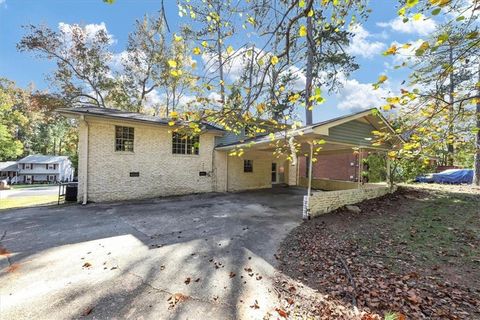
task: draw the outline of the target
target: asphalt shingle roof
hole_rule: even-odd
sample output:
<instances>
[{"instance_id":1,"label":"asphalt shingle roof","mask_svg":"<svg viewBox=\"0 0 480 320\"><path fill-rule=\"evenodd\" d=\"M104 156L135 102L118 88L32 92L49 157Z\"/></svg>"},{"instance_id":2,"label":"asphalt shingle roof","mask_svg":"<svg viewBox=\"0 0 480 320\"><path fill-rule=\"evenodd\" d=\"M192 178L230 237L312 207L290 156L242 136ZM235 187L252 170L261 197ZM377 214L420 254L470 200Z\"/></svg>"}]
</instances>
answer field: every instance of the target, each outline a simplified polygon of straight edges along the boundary
<instances>
[{"instance_id":1,"label":"asphalt shingle roof","mask_svg":"<svg viewBox=\"0 0 480 320\"><path fill-rule=\"evenodd\" d=\"M61 156L41 155L30 155L24 158L23 158L16 163L40 163L40 164L57 163L65 160L69 158L66 156Z\"/></svg>"},{"instance_id":2,"label":"asphalt shingle roof","mask_svg":"<svg viewBox=\"0 0 480 320\"><path fill-rule=\"evenodd\" d=\"M18 169L17 162L13 161L8 161L6 162L0 162L0 171L18 171Z\"/></svg>"},{"instance_id":3,"label":"asphalt shingle roof","mask_svg":"<svg viewBox=\"0 0 480 320\"><path fill-rule=\"evenodd\" d=\"M88 106L90 107L64 108L57 110L61 113L74 113L88 115L100 116L120 119L154 123L162 125L167 125L171 119L162 118L154 116L133 112L124 111L115 109L94 107ZM211 123L204 122L203 124L207 130L217 130L224 131L222 128Z\"/></svg>"}]
</instances>

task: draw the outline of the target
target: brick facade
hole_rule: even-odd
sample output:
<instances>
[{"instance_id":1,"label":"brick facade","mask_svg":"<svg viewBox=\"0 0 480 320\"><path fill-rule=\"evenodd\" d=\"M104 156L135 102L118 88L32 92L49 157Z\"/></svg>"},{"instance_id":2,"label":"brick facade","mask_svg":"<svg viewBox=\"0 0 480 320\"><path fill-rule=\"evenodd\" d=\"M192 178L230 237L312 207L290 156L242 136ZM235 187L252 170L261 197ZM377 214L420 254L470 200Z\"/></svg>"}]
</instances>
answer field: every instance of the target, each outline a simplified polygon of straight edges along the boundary
<instances>
[{"instance_id":1,"label":"brick facade","mask_svg":"<svg viewBox=\"0 0 480 320\"><path fill-rule=\"evenodd\" d=\"M229 156L227 151L214 150L216 133L207 132L200 135L199 155L181 155L172 153L172 137L171 128L167 127L130 121L121 121L91 117L86 117L85 121L80 120L79 131L79 177L78 200L83 203L83 196L86 192L88 201L99 202L195 193L235 191L271 187L271 174L272 162L277 162L277 167L286 167L284 180L288 180L288 169L283 160L274 159L271 152L247 152L243 157ZM115 152L115 125L134 127L134 152ZM244 159L253 160L253 172L243 172ZM139 174L131 177L131 173Z\"/></svg>"},{"instance_id":2,"label":"brick facade","mask_svg":"<svg viewBox=\"0 0 480 320\"><path fill-rule=\"evenodd\" d=\"M79 193L79 200L83 197L83 182L87 182L88 201L109 201L125 199L146 198L150 197L215 191L219 188L215 185L212 156L214 145L214 134L207 133L200 136L199 155L188 155L172 154L172 137L168 127L125 122L107 121L88 119L88 161L86 157L86 135L82 134L87 130L85 122L80 127L79 152L81 156L79 170L79 177L84 177L86 171L89 175L85 178L80 178ZM115 151L115 125L134 127L134 152L121 152ZM132 177L130 173L138 173L139 177ZM200 176L200 172L206 172L206 176Z\"/></svg>"},{"instance_id":3,"label":"brick facade","mask_svg":"<svg viewBox=\"0 0 480 320\"><path fill-rule=\"evenodd\" d=\"M320 178L336 180L351 181L355 181L358 177L358 155L354 154L352 150L347 152L343 152L332 154L322 154L317 156L317 161L313 163L312 172L312 178ZM307 172L308 168L307 159L305 156L299 157L299 177L307 177ZM368 155L365 151L364 156Z\"/></svg>"}]
</instances>

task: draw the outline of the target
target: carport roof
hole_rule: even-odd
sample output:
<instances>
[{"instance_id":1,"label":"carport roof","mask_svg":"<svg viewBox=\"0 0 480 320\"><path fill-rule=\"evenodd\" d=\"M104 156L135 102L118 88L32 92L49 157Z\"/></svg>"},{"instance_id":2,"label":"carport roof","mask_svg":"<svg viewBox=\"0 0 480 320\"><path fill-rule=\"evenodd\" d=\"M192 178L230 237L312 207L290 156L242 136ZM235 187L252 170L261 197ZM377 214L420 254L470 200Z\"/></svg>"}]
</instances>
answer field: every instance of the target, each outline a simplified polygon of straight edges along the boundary
<instances>
[{"instance_id":1,"label":"carport roof","mask_svg":"<svg viewBox=\"0 0 480 320\"><path fill-rule=\"evenodd\" d=\"M388 131L394 135L396 144L401 144L405 142L403 138L397 134L391 125L381 114L376 108L371 108L369 109L352 114L338 117L299 128L290 130L286 132L279 132L275 133L273 138L271 135L264 135L246 139L225 145L217 146L217 149L222 150L222 149L226 150L241 146L252 146L258 144L262 144L269 143L273 141L292 137L303 138L304 141L312 138L319 139L324 139L328 142L335 143L334 141L329 141L330 131L331 128L356 120L360 120L370 125L377 130L384 131ZM370 137L363 137L360 139L366 139L363 144L354 145L358 147L371 147L367 141L371 141ZM357 134L353 129L351 135Z\"/></svg>"}]
</instances>

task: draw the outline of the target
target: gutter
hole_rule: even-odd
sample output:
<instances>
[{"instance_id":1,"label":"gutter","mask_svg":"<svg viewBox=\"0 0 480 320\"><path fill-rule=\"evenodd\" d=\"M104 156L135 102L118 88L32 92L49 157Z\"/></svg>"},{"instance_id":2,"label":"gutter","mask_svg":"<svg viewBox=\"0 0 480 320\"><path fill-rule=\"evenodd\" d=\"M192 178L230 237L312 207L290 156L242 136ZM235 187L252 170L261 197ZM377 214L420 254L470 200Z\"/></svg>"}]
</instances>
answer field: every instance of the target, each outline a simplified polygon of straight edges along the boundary
<instances>
[{"instance_id":1,"label":"gutter","mask_svg":"<svg viewBox=\"0 0 480 320\"><path fill-rule=\"evenodd\" d=\"M113 120L121 122L134 122L146 124L156 126L160 126L170 128L172 127L168 125L168 123L157 121L153 121L145 119L131 118L105 114L99 114L94 112L76 111L65 109L61 109L56 111L56 112L66 116L69 115L84 117L86 116ZM206 129L201 131L223 134L226 132L220 129ZM174 125L177 126L179 125Z\"/></svg>"}]
</instances>

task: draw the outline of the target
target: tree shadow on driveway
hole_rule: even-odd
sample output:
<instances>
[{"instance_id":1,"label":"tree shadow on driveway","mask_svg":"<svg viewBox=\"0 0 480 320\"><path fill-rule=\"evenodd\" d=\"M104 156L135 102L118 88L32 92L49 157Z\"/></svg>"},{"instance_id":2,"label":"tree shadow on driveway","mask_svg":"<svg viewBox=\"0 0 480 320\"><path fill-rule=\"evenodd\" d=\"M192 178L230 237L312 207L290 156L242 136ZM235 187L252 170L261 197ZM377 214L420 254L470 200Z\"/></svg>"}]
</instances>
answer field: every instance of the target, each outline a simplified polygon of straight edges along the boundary
<instances>
[{"instance_id":1,"label":"tree shadow on driveway","mask_svg":"<svg viewBox=\"0 0 480 320\"><path fill-rule=\"evenodd\" d=\"M1 259L0 294L2 298L2 313L8 318L76 318L80 317L105 318L161 318L176 319L206 317L214 319L259 318L275 309L276 295L272 288L275 260L274 254L280 242L289 231L300 223L302 190L258 191L233 194L190 196L141 201L134 203L95 204L84 206L31 208L6 212L0 216L0 231L6 233L0 244L8 250L8 259ZM14 272L7 272L13 263L19 266Z\"/></svg>"}]
</instances>

